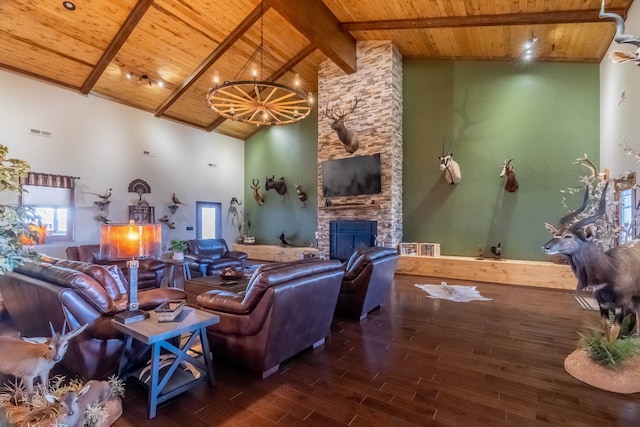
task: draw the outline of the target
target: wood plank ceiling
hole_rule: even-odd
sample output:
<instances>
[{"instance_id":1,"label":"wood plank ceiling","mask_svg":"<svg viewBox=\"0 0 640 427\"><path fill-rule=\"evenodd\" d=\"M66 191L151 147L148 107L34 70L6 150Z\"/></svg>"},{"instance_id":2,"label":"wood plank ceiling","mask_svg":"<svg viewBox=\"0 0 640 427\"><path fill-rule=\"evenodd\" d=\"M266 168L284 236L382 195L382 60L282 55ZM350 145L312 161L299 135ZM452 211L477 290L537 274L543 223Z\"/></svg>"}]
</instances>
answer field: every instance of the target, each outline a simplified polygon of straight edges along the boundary
<instances>
[{"instance_id":1,"label":"wood plank ceiling","mask_svg":"<svg viewBox=\"0 0 640 427\"><path fill-rule=\"evenodd\" d=\"M317 92L317 65L329 58L349 74L355 70L355 42L362 40L393 40L405 58L452 60L492 60L516 62L521 60L523 42L535 35L539 41L536 46L535 61L597 63L601 60L615 33L614 23L597 18L601 0L440 0L436 1L340 0L227 0L145 0L75 1L75 10L64 9L62 0L44 2L37 0L1 0L0 5L0 68L31 77L85 94L99 96L153 113L158 117L244 139L256 132L256 126L224 120L206 105L205 96L211 86L214 70L218 70L223 80L234 80L260 43L262 31L266 52L262 57L262 77L290 85L295 72L299 73L306 89ZM633 0L606 0L606 8L625 17Z\"/></svg>"}]
</instances>

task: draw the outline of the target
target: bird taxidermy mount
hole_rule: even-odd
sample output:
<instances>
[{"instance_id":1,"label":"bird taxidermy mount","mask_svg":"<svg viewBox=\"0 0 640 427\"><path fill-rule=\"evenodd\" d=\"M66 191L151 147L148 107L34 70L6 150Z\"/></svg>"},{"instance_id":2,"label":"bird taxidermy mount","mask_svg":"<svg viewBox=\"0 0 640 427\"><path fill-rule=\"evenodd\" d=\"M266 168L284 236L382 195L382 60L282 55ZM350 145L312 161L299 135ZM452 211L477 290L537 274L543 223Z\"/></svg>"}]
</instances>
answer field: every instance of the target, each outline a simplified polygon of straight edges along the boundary
<instances>
[{"instance_id":1,"label":"bird taxidermy mount","mask_svg":"<svg viewBox=\"0 0 640 427\"><path fill-rule=\"evenodd\" d=\"M287 247L285 246L290 246L290 245L286 239L283 231L279 237L280 242L280 246Z\"/></svg>"},{"instance_id":2,"label":"bird taxidermy mount","mask_svg":"<svg viewBox=\"0 0 640 427\"><path fill-rule=\"evenodd\" d=\"M106 224L110 222L110 221L107 216L101 213L94 218L98 221Z\"/></svg>"},{"instance_id":3,"label":"bird taxidermy mount","mask_svg":"<svg viewBox=\"0 0 640 427\"><path fill-rule=\"evenodd\" d=\"M179 205L184 205L184 203L182 203L176 195L175 193L172 193L172 199L171 197L172 203L173 204L169 205L169 209L173 215L175 213L179 207Z\"/></svg>"},{"instance_id":4,"label":"bird taxidermy mount","mask_svg":"<svg viewBox=\"0 0 640 427\"><path fill-rule=\"evenodd\" d=\"M502 251L501 242L498 242L496 246L491 246L491 251L494 255L496 260L497 259L498 260L502 259Z\"/></svg>"},{"instance_id":5,"label":"bird taxidermy mount","mask_svg":"<svg viewBox=\"0 0 640 427\"><path fill-rule=\"evenodd\" d=\"M138 201L136 202L136 206L147 205L148 207L148 202L143 199L143 194L147 194L151 192L151 188L147 182L141 179L136 179L129 183L128 192L138 194Z\"/></svg>"},{"instance_id":6,"label":"bird taxidermy mount","mask_svg":"<svg viewBox=\"0 0 640 427\"><path fill-rule=\"evenodd\" d=\"M106 192L102 193L86 192L84 193L95 195L97 196L102 200L94 201L94 203L100 210L105 210L105 208L109 205L110 201L111 200L109 200L112 195L112 188L109 188Z\"/></svg>"},{"instance_id":7,"label":"bird taxidermy mount","mask_svg":"<svg viewBox=\"0 0 640 427\"><path fill-rule=\"evenodd\" d=\"M165 215L159 219L159 222L161 222L165 224L170 228L168 229L175 229L175 222L171 221L169 217L166 215Z\"/></svg>"}]
</instances>

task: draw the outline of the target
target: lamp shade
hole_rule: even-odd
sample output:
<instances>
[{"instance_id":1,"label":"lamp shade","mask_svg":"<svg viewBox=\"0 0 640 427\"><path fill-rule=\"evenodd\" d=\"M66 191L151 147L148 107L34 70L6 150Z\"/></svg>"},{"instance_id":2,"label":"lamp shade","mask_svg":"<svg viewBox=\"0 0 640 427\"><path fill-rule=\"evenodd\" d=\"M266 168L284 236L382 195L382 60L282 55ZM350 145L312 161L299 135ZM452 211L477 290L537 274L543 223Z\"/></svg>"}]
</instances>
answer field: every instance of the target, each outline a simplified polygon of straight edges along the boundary
<instances>
[{"instance_id":1,"label":"lamp shade","mask_svg":"<svg viewBox=\"0 0 640 427\"><path fill-rule=\"evenodd\" d=\"M100 253L101 259L132 259L142 257L159 257L161 254L162 238L161 233L161 224L136 224L132 222L128 224L101 224Z\"/></svg>"}]
</instances>

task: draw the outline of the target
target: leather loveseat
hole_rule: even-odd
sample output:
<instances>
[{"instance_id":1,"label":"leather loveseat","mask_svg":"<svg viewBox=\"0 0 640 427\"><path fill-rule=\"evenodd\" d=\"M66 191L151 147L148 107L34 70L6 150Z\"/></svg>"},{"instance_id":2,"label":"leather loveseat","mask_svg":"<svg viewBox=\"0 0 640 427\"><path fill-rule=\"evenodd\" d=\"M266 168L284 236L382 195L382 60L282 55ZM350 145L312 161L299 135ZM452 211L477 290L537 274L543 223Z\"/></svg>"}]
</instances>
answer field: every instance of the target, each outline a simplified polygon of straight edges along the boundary
<instances>
[{"instance_id":1,"label":"leather loveseat","mask_svg":"<svg viewBox=\"0 0 640 427\"><path fill-rule=\"evenodd\" d=\"M398 254L395 248L371 247L355 251L345 265L345 271L336 308L336 313L344 316L363 320L370 311L379 306L387 299L390 293L394 276L398 261Z\"/></svg>"},{"instance_id":2,"label":"leather loveseat","mask_svg":"<svg viewBox=\"0 0 640 427\"><path fill-rule=\"evenodd\" d=\"M126 265L127 260L117 260L101 259L100 254L100 244L90 244L86 245L73 246L65 248L66 255L69 260L81 261L87 263L117 265L122 271L126 278L130 276ZM144 258L139 259L138 280L138 285L139 289L154 288L160 287L164 270L165 263L160 260L152 258Z\"/></svg>"},{"instance_id":3,"label":"leather loveseat","mask_svg":"<svg viewBox=\"0 0 640 427\"><path fill-rule=\"evenodd\" d=\"M322 345L329 331L341 282L344 272L339 261L298 260L293 262L269 264L259 267L250 280L244 295L217 290L209 291L198 296L197 301L200 306L220 316L220 323L209 327L207 331L214 357L221 355L227 359L241 363L264 378L278 371L280 363L290 358L305 349Z\"/></svg>"},{"instance_id":4,"label":"leather loveseat","mask_svg":"<svg viewBox=\"0 0 640 427\"><path fill-rule=\"evenodd\" d=\"M239 251L229 251L226 241L223 239L193 239L187 241L188 247L188 251L185 255L185 259L188 260L190 269L194 271L198 272L204 276L215 274L220 270L227 268L244 269L247 257L246 253Z\"/></svg>"},{"instance_id":5,"label":"leather loveseat","mask_svg":"<svg viewBox=\"0 0 640 427\"><path fill-rule=\"evenodd\" d=\"M128 309L127 282L119 269L114 269L118 276L118 280L103 266L67 260L44 258L47 262L27 263L0 277L0 290L8 312L17 330L25 337L50 337L49 321L59 333L65 321L68 325L67 330L76 329L85 324L90 324L82 333L70 341L68 349L62 361L64 365L84 379L104 379L117 371L124 346L125 335L113 328L111 320L115 314ZM145 290L138 293L140 309L149 310L168 300L187 299L184 291L171 288ZM136 343L137 347L128 356L127 364L148 361L143 344Z\"/></svg>"}]
</instances>

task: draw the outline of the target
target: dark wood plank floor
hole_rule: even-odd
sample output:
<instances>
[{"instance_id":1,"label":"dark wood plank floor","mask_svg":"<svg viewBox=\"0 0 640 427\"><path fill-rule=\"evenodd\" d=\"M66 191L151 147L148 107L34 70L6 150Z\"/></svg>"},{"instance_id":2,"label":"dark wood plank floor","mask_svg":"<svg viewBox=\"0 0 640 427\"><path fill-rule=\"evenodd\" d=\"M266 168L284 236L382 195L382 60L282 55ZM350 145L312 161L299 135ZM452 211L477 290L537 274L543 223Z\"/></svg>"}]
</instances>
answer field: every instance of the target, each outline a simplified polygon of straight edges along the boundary
<instances>
[{"instance_id":1,"label":"dark wood plank floor","mask_svg":"<svg viewBox=\"0 0 640 427\"><path fill-rule=\"evenodd\" d=\"M598 312L579 309L574 292L482 283L475 284L482 293L494 301L461 303L429 299L414 283L441 283L438 279L397 275L390 301L362 322L335 318L330 337L324 346L303 353L283 364L280 372L262 381L225 361L215 360L217 384L213 389L203 384L161 406L155 419L147 420L146 392L134 382L128 383L123 415L113 426L305 426L407 426L411 425L470 426L640 426L640 396L609 393L586 385L565 374L563 359L575 349L579 331L598 321ZM468 282L449 281L449 284L473 284Z\"/></svg>"}]
</instances>

